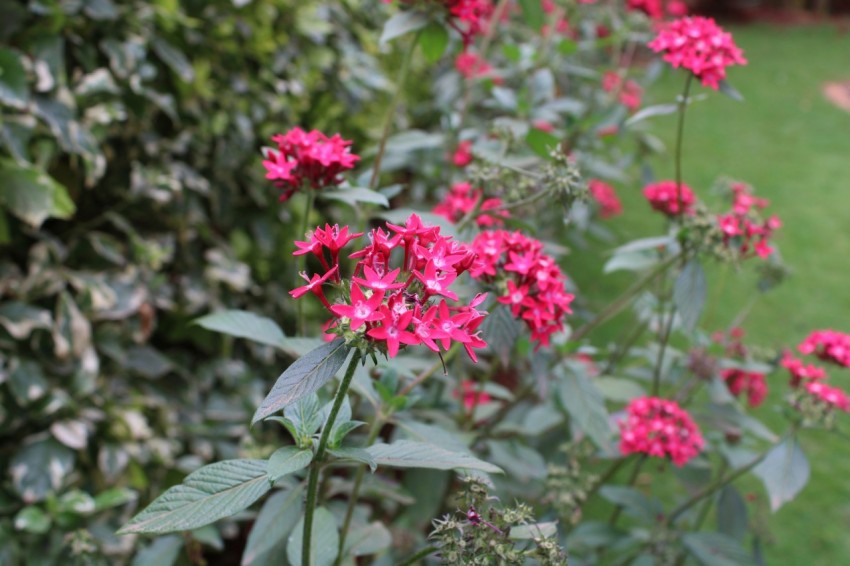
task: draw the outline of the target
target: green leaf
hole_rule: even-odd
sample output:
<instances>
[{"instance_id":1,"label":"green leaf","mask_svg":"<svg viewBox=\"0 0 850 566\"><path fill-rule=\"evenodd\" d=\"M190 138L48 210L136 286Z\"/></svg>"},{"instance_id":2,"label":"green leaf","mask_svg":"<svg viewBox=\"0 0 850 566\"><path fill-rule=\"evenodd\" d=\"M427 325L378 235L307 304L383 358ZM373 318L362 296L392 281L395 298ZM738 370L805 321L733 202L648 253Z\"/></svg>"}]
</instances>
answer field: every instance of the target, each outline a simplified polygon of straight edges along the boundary
<instances>
[{"instance_id":1,"label":"green leaf","mask_svg":"<svg viewBox=\"0 0 850 566\"><path fill-rule=\"evenodd\" d=\"M284 554L287 538L303 513L301 508L303 489L301 485L289 491L280 490L270 496L261 509L254 524L251 528L241 562L241 566L269 566L280 564L280 557Z\"/></svg>"},{"instance_id":2,"label":"green leaf","mask_svg":"<svg viewBox=\"0 0 850 566\"><path fill-rule=\"evenodd\" d=\"M395 13L385 24L379 42L381 46L394 39L402 36L410 32L423 28L430 22L427 14L414 10L405 10Z\"/></svg>"},{"instance_id":3,"label":"green leaf","mask_svg":"<svg viewBox=\"0 0 850 566\"><path fill-rule=\"evenodd\" d=\"M329 437L328 445L334 448L339 447L345 437L354 430L365 424L363 421L353 421L349 420L344 422L335 422Z\"/></svg>"},{"instance_id":4,"label":"green leaf","mask_svg":"<svg viewBox=\"0 0 850 566\"><path fill-rule=\"evenodd\" d=\"M192 82L194 78L194 70L191 63L184 53L160 37L154 37L151 43L153 50L160 59L185 82Z\"/></svg>"},{"instance_id":5,"label":"green leaf","mask_svg":"<svg viewBox=\"0 0 850 566\"><path fill-rule=\"evenodd\" d=\"M509 538L513 540L524 540L554 537L557 533L557 522L548 522L515 526L510 528Z\"/></svg>"},{"instance_id":6,"label":"green leaf","mask_svg":"<svg viewBox=\"0 0 850 566\"><path fill-rule=\"evenodd\" d=\"M340 460L347 461L351 461L369 466L371 471L374 472L378 466L372 455L366 450L361 448L347 447L339 447L341 448L329 449L328 453Z\"/></svg>"},{"instance_id":7,"label":"green leaf","mask_svg":"<svg viewBox=\"0 0 850 566\"><path fill-rule=\"evenodd\" d=\"M652 251L644 250L646 251L632 251L615 253L604 265L603 270L605 274L620 270L639 271L653 266L658 263L658 254Z\"/></svg>"},{"instance_id":8,"label":"green leaf","mask_svg":"<svg viewBox=\"0 0 850 566\"><path fill-rule=\"evenodd\" d=\"M624 126L628 127L654 116L668 115L677 112L678 108L678 105L673 103L665 103L642 108L625 121Z\"/></svg>"},{"instance_id":9,"label":"green leaf","mask_svg":"<svg viewBox=\"0 0 850 566\"><path fill-rule=\"evenodd\" d=\"M594 383L605 399L618 402L630 402L632 399L646 395L645 390L638 384L632 380L623 378L611 377L604 376L594 379Z\"/></svg>"},{"instance_id":10,"label":"green leaf","mask_svg":"<svg viewBox=\"0 0 850 566\"><path fill-rule=\"evenodd\" d=\"M347 537L344 554L356 557L372 555L384 550L390 547L392 543L392 536L388 529L381 523L377 521L359 528L353 529Z\"/></svg>"},{"instance_id":11,"label":"green leaf","mask_svg":"<svg viewBox=\"0 0 850 566\"><path fill-rule=\"evenodd\" d=\"M291 422L295 429L298 437L311 437L319 428L322 424L323 418L319 400L317 395L311 394L298 400L297 402L289 406L284 409L284 416Z\"/></svg>"},{"instance_id":12,"label":"green leaf","mask_svg":"<svg viewBox=\"0 0 850 566\"><path fill-rule=\"evenodd\" d=\"M241 338L245 338L259 343L268 345L285 350L287 339L280 327L271 319L259 316L250 312L239 310L226 310L209 314L194 321L198 325L209 330Z\"/></svg>"},{"instance_id":13,"label":"green leaf","mask_svg":"<svg viewBox=\"0 0 850 566\"><path fill-rule=\"evenodd\" d=\"M468 454L450 451L438 446L422 442L406 440L399 440L389 444L376 444L366 449L374 458L378 465L401 468L420 468L444 470L457 469L472 469L492 473L503 473L500 468Z\"/></svg>"},{"instance_id":14,"label":"green leaf","mask_svg":"<svg viewBox=\"0 0 850 566\"><path fill-rule=\"evenodd\" d=\"M421 46L423 54L427 62L433 64L440 60L449 44L449 36L448 32L444 26L437 22L430 22L423 30L420 36L419 45Z\"/></svg>"},{"instance_id":15,"label":"green leaf","mask_svg":"<svg viewBox=\"0 0 850 566\"><path fill-rule=\"evenodd\" d=\"M44 500L49 493L58 491L73 468L76 454L68 448L52 439L46 439L25 444L14 456L9 467L12 478L12 484L15 490L27 504Z\"/></svg>"},{"instance_id":16,"label":"green leaf","mask_svg":"<svg viewBox=\"0 0 850 566\"><path fill-rule=\"evenodd\" d=\"M728 80L724 79L719 82L719 91L727 96L737 101L743 101L745 100L743 96L735 87L731 85Z\"/></svg>"},{"instance_id":17,"label":"green leaf","mask_svg":"<svg viewBox=\"0 0 850 566\"><path fill-rule=\"evenodd\" d=\"M38 534L43 534L49 531L52 523L51 519L40 507L32 506L27 506L20 510L14 517L14 526L15 530Z\"/></svg>"},{"instance_id":18,"label":"green leaf","mask_svg":"<svg viewBox=\"0 0 850 566\"><path fill-rule=\"evenodd\" d=\"M13 397L18 404L23 407L28 407L35 402L43 398L48 392L48 383L44 376L42 368L38 363L30 360L21 361L8 375L8 385Z\"/></svg>"},{"instance_id":19,"label":"green leaf","mask_svg":"<svg viewBox=\"0 0 850 566\"><path fill-rule=\"evenodd\" d=\"M531 128L526 136L526 142L535 154L545 159L549 159L551 151L560 145L560 139L551 134L535 128Z\"/></svg>"},{"instance_id":20,"label":"green leaf","mask_svg":"<svg viewBox=\"0 0 850 566\"><path fill-rule=\"evenodd\" d=\"M24 109L27 105L29 101L29 91L25 69L21 61L21 55L10 49L4 48L0 48L0 103L19 109Z\"/></svg>"},{"instance_id":21,"label":"green leaf","mask_svg":"<svg viewBox=\"0 0 850 566\"><path fill-rule=\"evenodd\" d=\"M332 513L324 507L315 508L310 542L312 566L333 566L338 554L339 538L337 525ZM290 564L297 565L302 564L303 535L304 521L302 517L290 535L287 547L287 554Z\"/></svg>"},{"instance_id":22,"label":"green leaf","mask_svg":"<svg viewBox=\"0 0 850 566\"><path fill-rule=\"evenodd\" d=\"M160 534L195 529L232 515L248 507L271 489L265 460L247 459L236 459L222 461L202 467L185 478L182 484L169 489L118 531L118 534Z\"/></svg>"},{"instance_id":23,"label":"green leaf","mask_svg":"<svg viewBox=\"0 0 850 566\"><path fill-rule=\"evenodd\" d=\"M77 489L74 489L62 495L58 500L56 510L61 513L72 513L80 515L86 515L92 513L96 510L96 506L94 498L87 493Z\"/></svg>"},{"instance_id":24,"label":"green leaf","mask_svg":"<svg viewBox=\"0 0 850 566\"><path fill-rule=\"evenodd\" d=\"M282 477L300 470L308 466L313 458L313 451L306 449L299 449L293 446L287 446L279 449L272 454L268 462L267 472L269 480L272 484Z\"/></svg>"},{"instance_id":25,"label":"green leaf","mask_svg":"<svg viewBox=\"0 0 850 566\"><path fill-rule=\"evenodd\" d=\"M748 530L748 512L746 503L738 490L733 485L726 485L721 489L718 500L717 507L717 519L718 531L740 542L743 542Z\"/></svg>"},{"instance_id":26,"label":"green leaf","mask_svg":"<svg viewBox=\"0 0 850 566\"><path fill-rule=\"evenodd\" d=\"M709 532L692 532L683 535L682 542L691 555L701 564L705 566L740 566L753 564L753 560L747 552L736 540L721 533Z\"/></svg>"},{"instance_id":27,"label":"green leaf","mask_svg":"<svg viewBox=\"0 0 850 566\"><path fill-rule=\"evenodd\" d=\"M599 492L602 497L610 502L622 507L625 512L631 516L640 519L649 524L655 524L663 513L663 508L661 503L656 497L649 497L634 488L630 487L615 485L606 485L601 488Z\"/></svg>"},{"instance_id":28,"label":"green leaf","mask_svg":"<svg viewBox=\"0 0 850 566\"><path fill-rule=\"evenodd\" d=\"M132 566L171 566L176 563L183 548L184 542L183 537L177 536L167 536L158 538L145 548L136 554L132 562Z\"/></svg>"},{"instance_id":29,"label":"green leaf","mask_svg":"<svg viewBox=\"0 0 850 566\"><path fill-rule=\"evenodd\" d=\"M127 488L113 488L97 494L94 499L95 506L95 510L99 511L119 506L137 499L137 495L135 491Z\"/></svg>"},{"instance_id":30,"label":"green leaf","mask_svg":"<svg viewBox=\"0 0 850 566\"><path fill-rule=\"evenodd\" d=\"M753 469L753 473L761 479L764 484L769 496L772 511L776 511L785 503L794 499L807 483L810 475L810 465L796 438L789 438L775 445L761 463Z\"/></svg>"},{"instance_id":31,"label":"green leaf","mask_svg":"<svg viewBox=\"0 0 850 566\"><path fill-rule=\"evenodd\" d=\"M673 301L679 313L684 329L693 330L696 326L705 305L707 293L707 283L705 274L699 260L693 259L686 264L677 278L673 290Z\"/></svg>"},{"instance_id":32,"label":"green leaf","mask_svg":"<svg viewBox=\"0 0 850 566\"><path fill-rule=\"evenodd\" d=\"M611 433L608 413L605 407L603 395L588 376L570 371L566 371L560 381L558 388L559 399L576 424L602 449L608 450Z\"/></svg>"},{"instance_id":33,"label":"green leaf","mask_svg":"<svg viewBox=\"0 0 850 566\"><path fill-rule=\"evenodd\" d=\"M49 329L52 325L52 316L48 310L35 307L16 301L0 304L0 323L7 331L11 336L17 340L23 340L27 338L34 329Z\"/></svg>"},{"instance_id":34,"label":"green leaf","mask_svg":"<svg viewBox=\"0 0 850 566\"><path fill-rule=\"evenodd\" d=\"M4 158L0 163L0 176L4 180L0 185L0 203L4 204L10 212L33 227L38 228L49 217L67 219L75 212L75 207L69 196L65 187L40 170L32 167L19 165L13 161Z\"/></svg>"},{"instance_id":35,"label":"green leaf","mask_svg":"<svg viewBox=\"0 0 850 566\"><path fill-rule=\"evenodd\" d=\"M349 349L343 339L337 339L332 342L323 345L297 360L284 371L274 385L271 391L263 401L252 418L252 425L302 398L315 392L331 379L345 362Z\"/></svg>"},{"instance_id":36,"label":"green leaf","mask_svg":"<svg viewBox=\"0 0 850 566\"><path fill-rule=\"evenodd\" d=\"M377 204L387 208L389 207L389 202L386 196L376 191L363 187L350 187L341 189L326 191L321 191L319 195L321 199L326 199L340 201L355 207L358 203Z\"/></svg>"},{"instance_id":37,"label":"green leaf","mask_svg":"<svg viewBox=\"0 0 850 566\"><path fill-rule=\"evenodd\" d=\"M542 2L539 0L519 0L519 2L525 22L533 31L540 31L545 23L545 14L542 8Z\"/></svg>"}]
</instances>

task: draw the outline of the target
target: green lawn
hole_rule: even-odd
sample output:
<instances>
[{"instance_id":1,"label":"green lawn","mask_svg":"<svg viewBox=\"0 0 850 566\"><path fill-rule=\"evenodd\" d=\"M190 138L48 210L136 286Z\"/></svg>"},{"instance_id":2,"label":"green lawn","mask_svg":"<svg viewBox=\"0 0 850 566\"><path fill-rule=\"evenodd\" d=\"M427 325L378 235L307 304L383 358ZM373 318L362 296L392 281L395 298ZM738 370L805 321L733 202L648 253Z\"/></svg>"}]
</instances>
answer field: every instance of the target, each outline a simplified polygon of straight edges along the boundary
<instances>
[{"instance_id":1,"label":"green lawn","mask_svg":"<svg viewBox=\"0 0 850 566\"><path fill-rule=\"evenodd\" d=\"M684 180L699 193L705 193L718 175L727 175L754 184L758 194L771 200L769 211L779 215L785 224L776 238L785 261L794 272L782 286L759 298L744 324L750 342L771 346L795 346L811 329L832 327L850 333L850 114L835 108L822 97L821 86L826 81L850 79L850 38L829 27L783 28L752 26L731 28L737 42L744 50L750 65L730 70L730 80L747 100L741 103L699 86L695 93L708 97L689 107L685 137ZM831 434L810 430L803 434L803 446L812 464L812 478L800 497L768 519L774 540L766 550L768 564L843 564L850 554L850 442ZM722 269L710 269L710 303L704 318L717 328L727 325L755 294L753 275L729 273L721 286ZM588 259L592 254L577 251L570 260L582 292L597 305L628 285L629 276L600 277L601 259ZM627 212L612 227L627 239L657 234L662 230L662 220L649 212L637 186L618 187ZM655 163L658 178L673 177L672 147L675 117L654 118L654 131L668 144L669 154ZM682 72L670 72L647 95L647 103L672 102L685 81ZM770 400L758 410L760 415L778 431L782 420L774 409L787 389L785 375L776 375ZM850 391L850 372L831 371L834 383ZM600 329L600 336L615 339L619 327L616 321ZM848 429L850 416L841 415L840 422ZM746 481L743 487L756 490L756 484Z\"/></svg>"}]
</instances>

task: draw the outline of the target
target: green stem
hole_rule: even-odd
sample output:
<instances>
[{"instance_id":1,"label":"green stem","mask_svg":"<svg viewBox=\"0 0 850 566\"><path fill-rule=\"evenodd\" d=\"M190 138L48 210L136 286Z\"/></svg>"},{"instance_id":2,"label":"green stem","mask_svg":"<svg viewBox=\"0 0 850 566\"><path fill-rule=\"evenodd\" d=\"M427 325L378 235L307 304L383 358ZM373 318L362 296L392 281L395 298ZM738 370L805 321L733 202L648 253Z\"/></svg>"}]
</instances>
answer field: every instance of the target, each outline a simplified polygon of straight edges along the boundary
<instances>
[{"instance_id":1,"label":"green stem","mask_svg":"<svg viewBox=\"0 0 850 566\"><path fill-rule=\"evenodd\" d=\"M675 319L676 309L675 304L671 308L669 317L666 324L662 330L660 341L659 349L654 369L651 394L654 397L658 395L660 388L661 376L665 353L672 331L672 327ZM660 314L663 318L663 313Z\"/></svg>"},{"instance_id":2,"label":"green stem","mask_svg":"<svg viewBox=\"0 0 850 566\"><path fill-rule=\"evenodd\" d=\"M362 482L365 475L366 465L360 465L357 470L348 503L343 523L340 532L338 551L338 556L335 564L338 565L342 562L345 543L359 495ZM379 412L373 422L368 435L365 446L368 447L372 445L386 422L392 415L393 410L392 407L386 416Z\"/></svg>"},{"instance_id":3,"label":"green stem","mask_svg":"<svg viewBox=\"0 0 850 566\"><path fill-rule=\"evenodd\" d=\"M641 454L636 464L633 469L630 477L626 485L629 487L633 486L636 481L642 467L647 458L647 454ZM617 505L614 510L607 524L612 527L616 526L618 520L622 511L623 507L622 505Z\"/></svg>"},{"instance_id":4,"label":"green stem","mask_svg":"<svg viewBox=\"0 0 850 566\"><path fill-rule=\"evenodd\" d=\"M306 235L309 219L315 200L315 190L311 187L307 187L307 197L299 231L296 237L305 237ZM306 335L306 320L304 302L303 300L296 301L298 329L300 335ZM299 272L306 270L306 254L298 256L297 265L295 272L295 287L299 287Z\"/></svg>"},{"instance_id":5,"label":"green stem","mask_svg":"<svg viewBox=\"0 0 850 566\"><path fill-rule=\"evenodd\" d=\"M417 563L421 560L432 554L438 550L438 548L434 546L428 546L410 557L399 564L399 566L411 566Z\"/></svg>"},{"instance_id":6,"label":"green stem","mask_svg":"<svg viewBox=\"0 0 850 566\"><path fill-rule=\"evenodd\" d=\"M355 349L344 376L337 391L334 403L324 425L317 449L310 468L307 491L302 544L302 566L312 566L311 559L311 539L313 518L317 501L320 469L326 448L329 436L341 407L344 401L361 355L359 350Z\"/></svg>"},{"instance_id":7,"label":"green stem","mask_svg":"<svg viewBox=\"0 0 850 566\"><path fill-rule=\"evenodd\" d=\"M693 78L693 73L688 73L683 92L678 102L678 119L676 143L675 154L675 177L679 210L680 217L684 215L682 192L682 156L685 118L690 88Z\"/></svg>"},{"instance_id":8,"label":"green stem","mask_svg":"<svg viewBox=\"0 0 850 566\"><path fill-rule=\"evenodd\" d=\"M372 175L369 184L370 189L376 189L380 173L380 167L385 151L387 142L393 123L403 87L406 81L415 49L421 34L421 30L419 30L412 40L405 55L398 75L396 80L395 91L388 108L383 127L383 130L378 149L373 165Z\"/></svg>"}]
</instances>

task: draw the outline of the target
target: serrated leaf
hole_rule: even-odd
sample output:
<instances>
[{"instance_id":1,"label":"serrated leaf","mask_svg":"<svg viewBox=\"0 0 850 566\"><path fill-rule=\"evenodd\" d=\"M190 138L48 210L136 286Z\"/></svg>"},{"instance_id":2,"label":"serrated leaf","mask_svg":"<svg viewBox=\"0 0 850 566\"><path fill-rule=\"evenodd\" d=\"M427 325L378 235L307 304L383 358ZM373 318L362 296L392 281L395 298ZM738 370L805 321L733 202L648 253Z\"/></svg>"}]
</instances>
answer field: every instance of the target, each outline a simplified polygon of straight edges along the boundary
<instances>
[{"instance_id":1,"label":"serrated leaf","mask_svg":"<svg viewBox=\"0 0 850 566\"><path fill-rule=\"evenodd\" d=\"M524 540L554 537L557 533L557 521L515 526L510 528L509 538L513 540Z\"/></svg>"},{"instance_id":2,"label":"serrated leaf","mask_svg":"<svg viewBox=\"0 0 850 566\"><path fill-rule=\"evenodd\" d=\"M251 529L241 560L241 566L272 566L281 563L280 557L284 552L287 538L298 521L302 513L301 504L304 486L300 485L293 489L286 491L282 490L276 492L270 496L261 509Z\"/></svg>"},{"instance_id":3,"label":"serrated leaf","mask_svg":"<svg viewBox=\"0 0 850 566\"><path fill-rule=\"evenodd\" d=\"M382 46L388 42L396 38L425 27L429 22L428 14L414 10L404 10L396 13L385 23L379 42Z\"/></svg>"},{"instance_id":4,"label":"serrated leaf","mask_svg":"<svg viewBox=\"0 0 850 566\"><path fill-rule=\"evenodd\" d=\"M384 550L390 547L392 543L392 536L388 529L381 523L377 521L359 528L353 529L347 538L345 547L344 554L356 557L372 555Z\"/></svg>"},{"instance_id":5,"label":"serrated leaf","mask_svg":"<svg viewBox=\"0 0 850 566\"><path fill-rule=\"evenodd\" d=\"M608 414L602 394L588 376L571 372L565 372L558 386L559 399L576 424L602 449L608 450L611 433Z\"/></svg>"},{"instance_id":6,"label":"serrated leaf","mask_svg":"<svg viewBox=\"0 0 850 566\"><path fill-rule=\"evenodd\" d=\"M289 446L278 449L274 452L269 459L267 468L267 472L269 480L272 484L282 477L300 470L310 465L313 458L313 451L306 449L299 449L293 446Z\"/></svg>"},{"instance_id":7,"label":"serrated leaf","mask_svg":"<svg viewBox=\"0 0 850 566\"><path fill-rule=\"evenodd\" d=\"M689 552L697 561L705 566L740 566L753 564L752 559L745 549L734 539L721 533L709 532L692 532L683 535L682 542Z\"/></svg>"},{"instance_id":8,"label":"serrated leaf","mask_svg":"<svg viewBox=\"0 0 850 566\"><path fill-rule=\"evenodd\" d=\"M363 187L349 187L340 189L327 191L321 191L319 194L320 198L334 200L346 203L355 207L358 203L377 204L387 208L389 207L389 202L386 196L379 192Z\"/></svg>"},{"instance_id":9,"label":"serrated leaf","mask_svg":"<svg viewBox=\"0 0 850 566\"><path fill-rule=\"evenodd\" d=\"M0 163L0 176L4 180L0 187L0 203L4 204L10 212L34 228L38 228L48 217L63 218L69 218L75 211L75 207L69 196L65 187L40 170L32 167L19 165L13 161L4 158Z\"/></svg>"},{"instance_id":10,"label":"serrated leaf","mask_svg":"<svg viewBox=\"0 0 850 566\"><path fill-rule=\"evenodd\" d=\"M25 69L21 61L21 55L10 49L4 48L0 48L0 103L19 109L25 108L29 101L29 91Z\"/></svg>"},{"instance_id":11,"label":"serrated leaf","mask_svg":"<svg viewBox=\"0 0 850 566\"><path fill-rule=\"evenodd\" d=\"M317 507L315 511L313 521L310 545L312 566L333 566L338 554L339 536L336 522L332 513L324 507ZM290 564L297 565L302 564L303 536L304 521L302 517L290 535L287 547L287 554Z\"/></svg>"},{"instance_id":12,"label":"serrated leaf","mask_svg":"<svg viewBox=\"0 0 850 566\"><path fill-rule=\"evenodd\" d=\"M421 46L423 54L427 62L433 64L440 60L449 44L449 34L444 25L437 22L432 22L425 27L420 35L419 44Z\"/></svg>"},{"instance_id":13,"label":"serrated leaf","mask_svg":"<svg viewBox=\"0 0 850 566\"><path fill-rule=\"evenodd\" d=\"M683 326L688 330L694 330L705 305L707 293L707 282L705 274L701 265L696 259L691 259L684 267L675 282L673 290L673 301L679 313Z\"/></svg>"},{"instance_id":14,"label":"serrated leaf","mask_svg":"<svg viewBox=\"0 0 850 566\"><path fill-rule=\"evenodd\" d=\"M265 460L249 459L226 460L205 466L186 477L182 483L169 489L118 531L118 534L161 534L195 529L232 515L248 507L271 489Z\"/></svg>"},{"instance_id":15,"label":"serrated leaf","mask_svg":"<svg viewBox=\"0 0 850 566\"><path fill-rule=\"evenodd\" d=\"M719 83L719 91L729 97L737 101L744 101L744 97L728 80L722 79Z\"/></svg>"},{"instance_id":16,"label":"serrated leaf","mask_svg":"<svg viewBox=\"0 0 850 566\"><path fill-rule=\"evenodd\" d=\"M341 460L354 462L367 465L369 466L371 471L374 472L377 468L377 463L372 455L366 450L361 448L347 447L341 447L339 448L329 449L328 453Z\"/></svg>"},{"instance_id":17,"label":"serrated leaf","mask_svg":"<svg viewBox=\"0 0 850 566\"><path fill-rule=\"evenodd\" d=\"M551 134L535 128L531 128L526 136L525 140L532 151L540 157L549 160L551 151L560 145L560 139Z\"/></svg>"},{"instance_id":18,"label":"serrated leaf","mask_svg":"<svg viewBox=\"0 0 850 566\"><path fill-rule=\"evenodd\" d=\"M678 108L678 105L673 103L665 103L642 108L625 121L624 126L628 127L654 116L668 115L677 112Z\"/></svg>"},{"instance_id":19,"label":"serrated leaf","mask_svg":"<svg viewBox=\"0 0 850 566\"><path fill-rule=\"evenodd\" d=\"M718 531L740 542L744 540L748 530L748 512L746 503L738 490L733 485L726 485L721 490L718 498L717 507L717 523Z\"/></svg>"},{"instance_id":20,"label":"serrated leaf","mask_svg":"<svg viewBox=\"0 0 850 566\"><path fill-rule=\"evenodd\" d=\"M298 359L283 372L274 385L271 391L263 401L252 418L252 425L302 398L315 392L331 379L345 362L350 350L343 339L337 339L332 342L323 345Z\"/></svg>"},{"instance_id":21,"label":"serrated leaf","mask_svg":"<svg viewBox=\"0 0 850 566\"><path fill-rule=\"evenodd\" d=\"M646 496L635 488L617 485L606 485L600 489L599 494L605 499L614 504L622 507L625 512L629 515L642 520L647 523L652 524L656 523L663 514L663 508L661 503L657 498Z\"/></svg>"},{"instance_id":22,"label":"serrated leaf","mask_svg":"<svg viewBox=\"0 0 850 566\"><path fill-rule=\"evenodd\" d=\"M795 438L789 438L775 445L761 463L753 469L753 473L761 479L764 484L769 496L772 511L776 511L785 503L794 499L807 483L810 475L810 467L808 461L799 444Z\"/></svg>"},{"instance_id":23,"label":"serrated leaf","mask_svg":"<svg viewBox=\"0 0 850 566\"><path fill-rule=\"evenodd\" d=\"M402 468L420 468L446 470L455 469L472 469L492 473L502 473L501 468L476 458L472 455L450 451L438 446L426 443L406 440L399 440L389 444L376 444L366 449L372 456L378 465Z\"/></svg>"},{"instance_id":24,"label":"serrated leaf","mask_svg":"<svg viewBox=\"0 0 850 566\"><path fill-rule=\"evenodd\" d=\"M9 468L12 478L12 484L15 490L26 503L34 503L45 499L49 493L58 491L74 466L75 455L73 451L52 439L34 441L25 445L14 455Z\"/></svg>"},{"instance_id":25,"label":"serrated leaf","mask_svg":"<svg viewBox=\"0 0 850 566\"><path fill-rule=\"evenodd\" d=\"M251 340L260 343L283 349L285 348L287 339L280 327L271 319L259 316L250 312L238 310L226 310L209 314L194 321L197 325L209 330Z\"/></svg>"}]
</instances>

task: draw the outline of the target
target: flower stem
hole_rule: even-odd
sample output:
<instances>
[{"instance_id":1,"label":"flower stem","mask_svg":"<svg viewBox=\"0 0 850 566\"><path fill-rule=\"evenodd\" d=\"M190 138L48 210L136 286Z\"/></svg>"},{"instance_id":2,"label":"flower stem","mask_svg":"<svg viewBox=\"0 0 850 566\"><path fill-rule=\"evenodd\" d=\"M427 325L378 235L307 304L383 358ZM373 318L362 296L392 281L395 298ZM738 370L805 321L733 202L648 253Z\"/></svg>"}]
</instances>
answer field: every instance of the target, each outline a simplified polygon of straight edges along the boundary
<instances>
[{"instance_id":1,"label":"flower stem","mask_svg":"<svg viewBox=\"0 0 850 566\"><path fill-rule=\"evenodd\" d=\"M683 92L678 102L678 119L676 143L675 154L675 176L679 214L681 218L684 214L682 187L682 156L685 118L690 88L693 78L693 73L688 73Z\"/></svg>"},{"instance_id":2,"label":"flower stem","mask_svg":"<svg viewBox=\"0 0 850 566\"><path fill-rule=\"evenodd\" d=\"M380 173L381 164L385 151L387 142L393 123L403 87L408 75L413 55L422 31L420 29L413 38L404 57L399 73L396 80L395 91L393 95L385 117L382 134L373 165L372 173L369 184L370 189L376 189Z\"/></svg>"},{"instance_id":3,"label":"flower stem","mask_svg":"<svg viewBox=\"0 0 850 566\"><path fill-rule=\"evenodd\" d=\"M311 187L307 187L307 197L301 221L300 230L296 236L300 238L306 235L309 219L315 200L315 190ZM306 322L304 300L296 300L297 318L298 323L297 328L300 335L306 335ZM299 273L305 270L306 266L306 254L298 257L295 273L295 283L294 287L298 287L299 279Z\"/></svg>"},{"instance_id":4,"label":"flower stem","mask_svg":"<svg viewBox=\"0 0 850 566\"><path fill-rule=\"evenodd\" d=\"M320 469L330 433L345 398L361 355L359 350L355 349L335 397L334 403L323 427L316 453L311 464L308 482L302 544L302 566L312 566L311 559L311 539L313 518L317 501Z\"/></svg>"}]
</instances>

